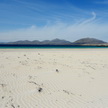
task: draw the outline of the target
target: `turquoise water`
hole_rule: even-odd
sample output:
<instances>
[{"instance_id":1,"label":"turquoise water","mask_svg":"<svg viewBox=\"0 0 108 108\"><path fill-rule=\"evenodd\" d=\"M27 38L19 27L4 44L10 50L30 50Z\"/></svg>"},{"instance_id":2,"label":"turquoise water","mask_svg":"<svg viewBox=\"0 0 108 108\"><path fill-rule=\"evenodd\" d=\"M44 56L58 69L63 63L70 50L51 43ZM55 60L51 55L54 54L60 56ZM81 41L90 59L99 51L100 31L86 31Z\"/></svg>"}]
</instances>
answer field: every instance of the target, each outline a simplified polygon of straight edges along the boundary
<instances>
[{"instance_id":1,"label":"turquoise water","mask_svg":"<svg viewBox=\"0 0 108 108\"><path fill-rule=\"evenodd\" d=\"M97 46L51 46L53 45L49 46L47 45L43 46L39 45L41 46L25 46L27 45L23 46L24 45L20 46L0 46L0 49L71 49L69 48L74 49L88 48L108 48L108 45L107 47Z\"/></svg>"}]
</instances>

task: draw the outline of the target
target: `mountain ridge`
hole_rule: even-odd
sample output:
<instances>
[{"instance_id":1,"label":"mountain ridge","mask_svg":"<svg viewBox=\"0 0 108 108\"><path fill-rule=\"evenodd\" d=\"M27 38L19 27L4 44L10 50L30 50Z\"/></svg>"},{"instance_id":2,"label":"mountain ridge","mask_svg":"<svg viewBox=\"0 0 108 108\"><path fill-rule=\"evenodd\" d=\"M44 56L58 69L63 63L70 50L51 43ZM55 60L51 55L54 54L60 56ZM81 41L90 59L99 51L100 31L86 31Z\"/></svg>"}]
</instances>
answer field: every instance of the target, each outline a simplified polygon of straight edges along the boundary
<instances>
[{"instance_id":1,"label":"mountain ridge","mask_svg":"<svg viewBox=\"0 0 108 108\"><path fill-rule=\"evenodd\" d=\"M8 42L3 44L16 45L95 45L104 44L108 44L108 43L98 39L94 38L82 38L77 40L73 42L68 41L63 39L61 39L55 38L57 39L49 40L42 40L44 41L35 40L31 41L27 40L21 40L13 42Z\"/></svg>"}]
</instances>

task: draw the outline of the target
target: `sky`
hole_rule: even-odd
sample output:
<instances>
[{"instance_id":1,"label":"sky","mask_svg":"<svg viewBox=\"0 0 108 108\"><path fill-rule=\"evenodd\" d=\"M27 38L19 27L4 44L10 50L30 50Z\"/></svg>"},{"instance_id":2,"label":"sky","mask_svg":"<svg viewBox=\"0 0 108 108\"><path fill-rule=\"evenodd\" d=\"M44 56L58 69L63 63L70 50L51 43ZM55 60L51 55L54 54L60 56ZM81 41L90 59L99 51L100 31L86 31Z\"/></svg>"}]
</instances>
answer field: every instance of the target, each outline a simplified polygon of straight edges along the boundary
<instances>
[{"instance_id":1,"label":"sky","mask_svg":"<svg viewBox=\"0 0 108 108\"><path fill-rule=\"evenodd\" d=\"M21 40L41 40L39 41L46 40L51 40L57 38L61 39L65 39L72 42L78 39L87 37L100 39L108 42L108 0L0 0L0 42L5 42Z\"/></svg>"}]
</instances>

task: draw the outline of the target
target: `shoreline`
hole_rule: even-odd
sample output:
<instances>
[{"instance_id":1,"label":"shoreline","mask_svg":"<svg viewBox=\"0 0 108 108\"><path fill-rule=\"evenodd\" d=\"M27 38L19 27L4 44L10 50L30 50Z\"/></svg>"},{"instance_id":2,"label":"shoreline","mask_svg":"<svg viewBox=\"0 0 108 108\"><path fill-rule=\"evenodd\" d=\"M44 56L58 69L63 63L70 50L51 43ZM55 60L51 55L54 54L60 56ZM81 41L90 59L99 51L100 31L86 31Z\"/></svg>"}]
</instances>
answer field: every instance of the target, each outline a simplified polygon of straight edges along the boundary
<instances>
[{"instance_id":1,"label":"shoreline","mask_svg":"<svg viewBox=\"0 0 108 108\"><path fill-rule=\"evenodd\" d=\"M90 50L95 51L103 50L107 51L107 48L32 48L34 49L30 48L17 48L19 49L11 48L2 48L4 49L0 49L0 51L15 51L13 50L17 51L21 51L19 50L24 51L92 51Z\"/></svg>"}]
</instances>

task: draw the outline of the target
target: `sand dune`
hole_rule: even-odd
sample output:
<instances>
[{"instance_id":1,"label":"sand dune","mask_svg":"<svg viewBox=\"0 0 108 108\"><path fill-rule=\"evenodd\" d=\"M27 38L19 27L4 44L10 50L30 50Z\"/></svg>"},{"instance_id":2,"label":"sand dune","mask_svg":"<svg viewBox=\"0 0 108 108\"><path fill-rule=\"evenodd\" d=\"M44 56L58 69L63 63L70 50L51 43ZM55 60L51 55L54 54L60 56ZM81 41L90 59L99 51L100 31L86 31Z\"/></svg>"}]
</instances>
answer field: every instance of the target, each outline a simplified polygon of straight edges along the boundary
<instances>
[{"instance_id":1,"label":"sand dune","mask_svg":"<svg viewBox=\"0 0 108 108\"><path fill-rule=\"evenodd\" d=\"M106 49L0 49L0 108L108 108L108 88L107 84L108 80L108 50Z\"/></svg>"}]
</instances>

